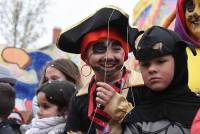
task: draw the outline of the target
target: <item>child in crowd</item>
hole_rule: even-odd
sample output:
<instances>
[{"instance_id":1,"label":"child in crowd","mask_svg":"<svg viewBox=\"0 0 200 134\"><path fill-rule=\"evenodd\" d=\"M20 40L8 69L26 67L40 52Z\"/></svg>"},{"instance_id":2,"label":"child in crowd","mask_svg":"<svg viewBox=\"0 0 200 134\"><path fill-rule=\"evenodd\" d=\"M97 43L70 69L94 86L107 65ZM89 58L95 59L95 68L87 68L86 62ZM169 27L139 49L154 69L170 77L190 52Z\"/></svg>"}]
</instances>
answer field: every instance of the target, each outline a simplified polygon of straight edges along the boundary
<instances>
[{"instance_id":1,"label":"child in crowd","mask_svg":"<svg viewBox=\"0 0 200 134\"><path fill-rule=\"evenodd\" d=\"M44 69L42 77L40 81L40 85L50 80L50 81L57 80L66 80L71 82L75 84L77 88L80 88L81 86L81 79L79 69L78 67L72 60L63 58L59 58L59 59L54 60L48 63Z\"/></svg>"},{"instance_id":2,"label":"child in crowd","mask_svg":"<svg viewBox=\"0 0 200 134\"><path fill-rule=\"evenodd\" d=\"M36 96L37 94L38 104L39 108L37 112L37 117L33 118L30 127L25 133L26 134L55 134L62 133L64 130L66 120L68 111L69 109L69 105L71 98L72 94L76 91L75 86L75 85L67 81L48 81L40 87L37 91Z\"/></svg>"},{"instance_id":3,"label":"child in crowd","mask_svg":"<svg viewBox=\"0 0 200 134\"><path fill-rule=\"evenodd\" d=\"M10 84L6 83L0 83L0 99L1 97L0 102L0 134L20 134L19 128L18 131L15 126L17 126L19 127L17 123L11 120L7 119L10 114L12 111L14 107L15 103L15 90Z\"/></svg>"},{"instance_id":4,"label":"child in crowd","mask_svg":"<svg viewBox=\"0 0 200 134\"><path fill-rule=\"evenodd\" d=\"M139 134L143 133L154 134L189 134L192 122L200 106L200 98L196 94L192 92L188 86L188 77L187 56L185 48L189 47L195 56L196 52L192 45L187 42L183 41L176 33L170 30L157 26L153 26L144 33L139 42L134 53L139 62L140 69L144 80L145 85L140 87L135 88L132 90L134 97L135 102L135 106L130 113L126 115L123 121L124 129L124 134Z\"/></svg>"},{"instance_id":5,"label":"child in crowd","mask_svg":"<svg viewBox=\"0 0 200 134\"><path fill-rule=\"evenodd\" d=\"M80 132L89 134L102 133L110 133L119 134L121 133L120 129L121 127L119 122L112 120L112 116L121 116L118 114L108 114L108 112L115 108L119 107L123 109L124 113L128 113L127 108L133 106L129 105L121 105L114 99L119 95L123 95L125 100L127 93L131 87L143 84L142 76L137 72L129 70L124 66L125 61L128 59L129 47L134 44L135 39L140 32L135 28L130 27L128 20L128 15L124 11L119 8L113 6L109 6L100 9L89 16L78 24L70 28L66 31L62 33L59 39L57 44L58 48L64 51L72 53L80 53L80 55L85 64L84 66L88 66L94 74L91 78L90 82L84 85L72 99L72 103L67 122L66 128L66 132ZM110 87L109 90L104 90L104 87Z\"/></svg>"},{"instance_id":6,"label":"child in crowd","mask_svg":"<svg viewBox=\"0 0 200 134\"><path fill-rule=\"evenodd\" d=\"M76 87L78 90L81 86L81 78L78 66L73 62L69 59L60 58L52 61L48 63L44 69L41 80L40 81L40 85L41 85L48 81L58 80L61 81L69 81L76 85ZM35 117L38 108L37 103L37 98L36 95L33 99L32 107L33 109L33 117Z\"/></svg>"}]
</instances>

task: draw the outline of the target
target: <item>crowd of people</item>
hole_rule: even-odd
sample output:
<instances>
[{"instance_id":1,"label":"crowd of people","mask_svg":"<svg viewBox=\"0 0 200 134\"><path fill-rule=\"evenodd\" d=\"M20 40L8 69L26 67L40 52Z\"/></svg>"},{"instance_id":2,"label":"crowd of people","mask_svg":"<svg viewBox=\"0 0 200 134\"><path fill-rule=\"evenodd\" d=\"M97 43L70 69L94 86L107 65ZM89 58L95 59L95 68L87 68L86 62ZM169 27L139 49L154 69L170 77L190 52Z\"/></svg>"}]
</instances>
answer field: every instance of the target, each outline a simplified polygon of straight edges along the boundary
<instances>
[{"instance_id":1,"label":"crowd of people","mask_svg":"<svg viewBox=\"0 0 200 134\"><path fill-rule=\"evenodd\" d=\"M89 83L82 84L81 79L81 72L76 64L68 59L57 59L49 63L45 66L41 80L33 101L33 116L28 124L20 124L8 118L14 107L15 91L12 85L5 81L1 81L0 86L0 134L165 134L200 134L200 98L196 93L192 92L188 85L188 72L186 47L188 47L195 56L196 54L195 48L193 44L185 41L174 31L158 26L152 26L144 31L130 26L128 16L124 11L116 7L110 6L100 9L90 16L61 34L57 43L57 47L63 51L71 53L80 54L81 59L85 62L85 66L89 66L94 73ZM139 72L134 70L130 70L125 67L125 62L129 57L129 52L132 52L139 63Z\"/></svg>"}]
</instances>

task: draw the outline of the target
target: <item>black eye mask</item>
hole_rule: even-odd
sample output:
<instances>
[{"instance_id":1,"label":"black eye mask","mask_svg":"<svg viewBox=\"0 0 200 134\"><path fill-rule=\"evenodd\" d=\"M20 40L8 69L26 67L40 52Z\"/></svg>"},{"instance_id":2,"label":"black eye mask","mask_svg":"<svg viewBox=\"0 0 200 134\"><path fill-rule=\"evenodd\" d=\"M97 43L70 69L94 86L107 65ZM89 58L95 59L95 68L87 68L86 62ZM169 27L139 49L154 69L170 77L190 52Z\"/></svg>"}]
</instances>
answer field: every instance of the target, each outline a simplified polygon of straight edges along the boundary
<instances>
[{"instance_id":1,"label":"black eye mask","mask_svg":"<svg viewBox=\"0 0 200 134\"><path fill-rule=\"evenodd\" d=\"M94 44L92 44L93 48L91 49L93 49L93 53L95 54L99 54L104 53L107 51L107 44L113 46L111 47L118 48L116 47L121 48L122 48L122 47L119 41L113 40L108 40L110 41L104 40L100 41L99 41Z\"/></svg>"}]
</instances>

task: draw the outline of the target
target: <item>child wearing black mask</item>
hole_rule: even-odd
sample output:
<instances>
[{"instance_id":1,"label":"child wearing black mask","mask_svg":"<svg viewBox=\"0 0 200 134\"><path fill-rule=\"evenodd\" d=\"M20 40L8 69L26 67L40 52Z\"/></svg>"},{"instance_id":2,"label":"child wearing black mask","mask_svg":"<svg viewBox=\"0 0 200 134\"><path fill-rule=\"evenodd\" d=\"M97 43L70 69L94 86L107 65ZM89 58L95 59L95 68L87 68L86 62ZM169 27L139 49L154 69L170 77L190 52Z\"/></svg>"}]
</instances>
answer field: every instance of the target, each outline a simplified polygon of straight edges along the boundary
<instances>
[{"instance_id":1,"label":"child wearing black mask","mask_svg":"<svg viewBox=\"0 0 200 134\"><path fill-rule=\"evenodd\" d=\"M145 85L140 87L135 88L133 91L135 102L135 106L130 113L126 115L123 121L124 129L124 134L139 134L144 133L153 134L159 134L163 133L168 134L185 134L190 132L191 124L194 117L200 106L200 98L196 94L192 92L188 86L188 75L186 47L189 47L192 51L195 56L196 52L192 45L187 42L183 41L176 33L170 30L158 26L154 26L145 31L138 44L134 52L137 60L139 60L139 64Z\"/></svg>"}]
</instances>

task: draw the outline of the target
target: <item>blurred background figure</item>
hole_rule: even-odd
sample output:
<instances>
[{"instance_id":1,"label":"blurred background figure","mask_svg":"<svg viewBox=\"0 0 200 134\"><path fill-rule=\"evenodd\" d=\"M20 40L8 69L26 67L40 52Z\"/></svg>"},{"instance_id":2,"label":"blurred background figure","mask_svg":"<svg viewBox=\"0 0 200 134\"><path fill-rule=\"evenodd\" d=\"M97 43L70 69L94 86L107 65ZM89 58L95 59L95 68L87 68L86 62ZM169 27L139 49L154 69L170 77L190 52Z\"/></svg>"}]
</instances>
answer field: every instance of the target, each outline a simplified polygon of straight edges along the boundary
<instances>
[{"instance_id":1,"label":"blurred background figure","mask_svg":"<svg viewBox=\"0 0 200 134\"><path fill-rule=\"evenodd\" d=\"M0 86L0 110L0 134L20 134L19 128L20 126L21 125L17 123L16 120L8 119L8 117L13 110L15 103L15 94L16 96L15 89L8 83L2 83L1 81Z\"/></svg>"},{"instance_id":2,"label":"blurred background figure","mask_svg":"<svg viewBox=\"0 0 200 134\"><path fill-rule=\"evenodd\" d=\"M60 58L62 59L57 59L48 63L46 67L44 69L40 82L39 86L48 81L52 81L56 80L63 81L68 81L76 85L76 89L79 89L81 86L81 78L78 66L75 63L68 59L66 59ZM33 113L33 117L35 117L37 109L38 109L37 101L37 97L36 96L33 98L32 105Z\"/></svg>"}]
</instances>

